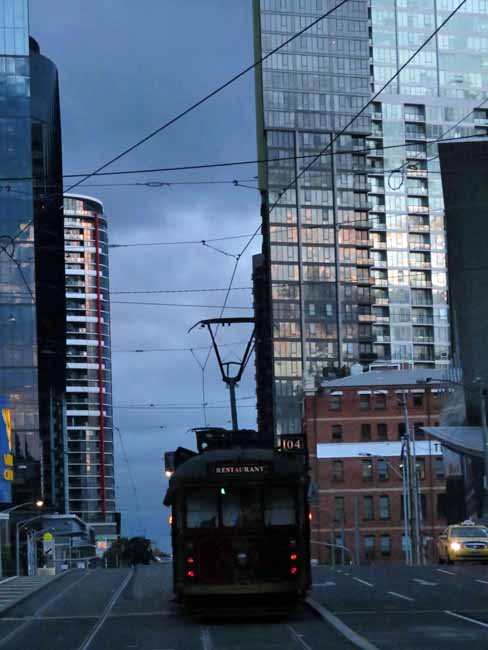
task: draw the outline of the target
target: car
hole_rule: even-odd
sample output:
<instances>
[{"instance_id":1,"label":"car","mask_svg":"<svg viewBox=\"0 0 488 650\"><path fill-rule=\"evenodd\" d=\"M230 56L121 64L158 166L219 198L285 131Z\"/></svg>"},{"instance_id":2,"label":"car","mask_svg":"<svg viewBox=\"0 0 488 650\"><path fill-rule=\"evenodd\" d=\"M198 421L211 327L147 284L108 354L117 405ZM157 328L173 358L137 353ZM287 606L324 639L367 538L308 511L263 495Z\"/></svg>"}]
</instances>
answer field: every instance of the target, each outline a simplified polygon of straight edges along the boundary
<instances>
[{"instance_id":1,"label":"car","mask_svg":"<svg viewBox=\"0 0 488 650\"><path fill-rule=\"evenodd\" d=\"M452 564L459 561L479 560L488 562L488 528L482 525L478 525L473 522L468 520L459 524L448 526L439 537L437 542L438 558L439 564Z\"/></svg>"}]
</instances>

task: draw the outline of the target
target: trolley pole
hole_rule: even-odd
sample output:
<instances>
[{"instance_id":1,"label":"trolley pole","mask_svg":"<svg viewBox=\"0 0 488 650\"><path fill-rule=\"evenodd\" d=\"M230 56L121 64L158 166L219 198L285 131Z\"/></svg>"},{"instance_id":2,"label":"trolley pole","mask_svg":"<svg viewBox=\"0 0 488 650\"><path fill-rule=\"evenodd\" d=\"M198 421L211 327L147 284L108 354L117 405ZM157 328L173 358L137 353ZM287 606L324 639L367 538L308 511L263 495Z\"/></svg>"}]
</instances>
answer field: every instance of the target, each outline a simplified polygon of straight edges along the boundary
<instances>
[{"instance_id":1,"label":"trolley pole","mask_svg":"<svg viewBox=\"0 0 488 650\"><path fill-rule=\"evenodd\" d=\"M238 431L238 421L236 399L236 381L234 381L234 378L229 378L228 383L227 381L230 394L231 411L232 423L232 427L234 431Z\"/></svg>"}]
</instances>

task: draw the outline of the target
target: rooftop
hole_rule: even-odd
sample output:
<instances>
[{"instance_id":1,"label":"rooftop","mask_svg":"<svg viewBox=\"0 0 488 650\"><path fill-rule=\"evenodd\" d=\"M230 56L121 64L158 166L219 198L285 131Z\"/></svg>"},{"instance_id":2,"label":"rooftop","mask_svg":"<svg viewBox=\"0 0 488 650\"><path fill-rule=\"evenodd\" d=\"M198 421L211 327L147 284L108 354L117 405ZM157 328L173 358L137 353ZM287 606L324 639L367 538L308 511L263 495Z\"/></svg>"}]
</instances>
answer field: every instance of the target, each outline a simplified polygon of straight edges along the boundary
<instances>
[{"instance_id":1,"label":"rooftop","mask_svg":"<svg viewBox=\"0 0 488 650\"><path fill-rule=\"evenodd\" d=\"M446 378L445 369L419 369L409 370L387 370L363 372L345 377L321 382L321 388L361 388L375 386L381 387L392 386L412 386L424 382L430 378L433 383L441 381Z\"/></svg>"}]
</instances>

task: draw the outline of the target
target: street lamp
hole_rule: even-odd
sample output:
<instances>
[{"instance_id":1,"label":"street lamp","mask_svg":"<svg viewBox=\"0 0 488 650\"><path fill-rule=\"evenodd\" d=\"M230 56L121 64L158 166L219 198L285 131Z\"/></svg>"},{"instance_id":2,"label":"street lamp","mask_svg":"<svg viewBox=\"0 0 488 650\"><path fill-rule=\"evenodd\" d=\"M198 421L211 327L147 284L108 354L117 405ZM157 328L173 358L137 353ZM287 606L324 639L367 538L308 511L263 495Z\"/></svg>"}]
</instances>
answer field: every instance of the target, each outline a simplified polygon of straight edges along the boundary
<instances>
[{"instance_id":1,"label":"street lamp","mask_svg":"<svg viewBox=\"0 0 488 650\"><path fill-rule=\"evenodd\" d=\"M484 520L488 518L488 430L486 410L486 401L487 389L485 384L481 377L477 377L472 383L479 384L480 412L480 417L483 439L483 461L484 465L483 474L483 486L482 515ZM464 390L471 393L476 393L477 391L465 385L464 383L446 379L434 380L430 377L426 377L425 383L432 383L450 384L461 387ZM416 383L424 383L419 381Z\"/></svg>"},{"instance_id":2,"label":"street lamp","mask_svg":"<svg viewBox=\"0 0 488 650\"><path fill-rule=\"evenodd\" d=\"M27 506L34 505L38 508L42 508L44 505L44 501L41 499L36 499L38 500L34 501L25 502L21 504L11 507L1 511L3 513L9 513L14 511L15 510L23 508Z\"/></svg>"}]
</instances>

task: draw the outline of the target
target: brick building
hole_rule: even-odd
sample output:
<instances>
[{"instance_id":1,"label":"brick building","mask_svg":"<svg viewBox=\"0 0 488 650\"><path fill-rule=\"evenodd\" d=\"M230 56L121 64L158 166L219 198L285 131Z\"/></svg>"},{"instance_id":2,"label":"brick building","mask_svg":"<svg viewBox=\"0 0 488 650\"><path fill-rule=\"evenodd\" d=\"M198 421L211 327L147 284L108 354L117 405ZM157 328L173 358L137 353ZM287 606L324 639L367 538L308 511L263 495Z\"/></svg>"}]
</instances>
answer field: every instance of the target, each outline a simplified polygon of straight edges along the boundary
<instances>
[{"instance_id":1,"label":"brick building","mask_svg":"<svg viewBox=\"0 0 488 650\"><path fill-rule=\"evenodd\" d=\"M318 491L312 510L312 557L323 562L330 562L334 543L336 560L354 559L359 548L359 562L404 562L402 541L404 532L402 462L402 437L405 433L405 420L400 398L406 393L410 430L415 432L417 461L422 507L422 531L427 559L434 559L434 539L446 524L446 485L442 447L423 433L422 427L437 424L440 405L440 390L434 382L441 379L441 370L415 370L367 371L326 382L316 391L304 394L304 422L310 458L311 474Z\"/></svg>"}]
</instances>

